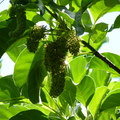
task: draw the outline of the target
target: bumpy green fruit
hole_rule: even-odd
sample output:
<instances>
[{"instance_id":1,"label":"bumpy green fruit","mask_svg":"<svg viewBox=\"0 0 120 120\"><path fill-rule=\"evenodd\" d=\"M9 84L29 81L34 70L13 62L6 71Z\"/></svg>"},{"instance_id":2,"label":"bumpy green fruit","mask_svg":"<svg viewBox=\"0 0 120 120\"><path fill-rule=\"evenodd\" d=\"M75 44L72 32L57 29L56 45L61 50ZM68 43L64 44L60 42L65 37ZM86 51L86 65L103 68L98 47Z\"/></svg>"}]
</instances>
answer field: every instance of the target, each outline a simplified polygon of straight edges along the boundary
<instances>
[{"instance_id":1,"label":"bumpy green fruit","mask_svg":"<svg viewBox=\"0 0 120 120\"><path fill-rule=\"evenodd\" d=\"M25 32L26 24L26 19L25 10L22 5L17 5L14 9L16 14L17 28L15 30L10 32L9 35L12 37L16 38L23 34L24 30ZM12 15L10 14L10 16L14 16Z\"/></svg>"},{"instance_id":2,"label":"bumpy green fruit","mask_svg":"<svg viewBox=\"0 0 120 120\"><path fill-rule=\"evenodd\" d=\"M58 37L56 41L49 43L48 44L46 48L45 55L45 63L44 61L47 70L50 72L52 77L51 82L51 87L50 94L52 97L56 97L60 95L64 88L65 81L66 67L65 63L63 62L65 62L65 58L67 51L66 40L64 38L60 37Z\"/></svg>"},{"instance_id":3,"label":"bumpy green fruit","mask_svg":"<svg viewBox=\"0 0 120 120\"><path fill-rule=\"evenodd\" d=\"M47 29L43 26L39 26L35 25L30 31L29 33L29 37L27 39L27 48L30 52L34 52L34 54L37 50L39 45L40 40L45 37L45 34L44 34L46 30Z\"/></svg>"}]
</instances>

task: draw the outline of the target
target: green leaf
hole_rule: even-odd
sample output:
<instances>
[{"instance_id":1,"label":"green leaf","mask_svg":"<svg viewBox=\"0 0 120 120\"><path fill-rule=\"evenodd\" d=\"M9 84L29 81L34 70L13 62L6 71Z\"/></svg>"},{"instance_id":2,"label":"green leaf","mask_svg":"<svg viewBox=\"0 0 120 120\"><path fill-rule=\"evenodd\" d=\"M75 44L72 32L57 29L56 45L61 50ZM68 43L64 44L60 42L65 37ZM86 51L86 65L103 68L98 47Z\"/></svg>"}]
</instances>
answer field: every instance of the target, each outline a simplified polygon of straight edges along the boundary
<instances>
[{"instance_id":1,"label":"green leaf","mask_svg":"<svg viewBox=\"0 0 120 120\"><path fill-rule=\"evenodd\" d=\"M76 93L76 87L72 82L71 80L66 80L66 81L65 85L64 90L61 94L60 97L61 97L68 103L69 103L70 106L73 106L74 104Z\"/></svg>"},{"instance_id":2,"label":"green leaf","mask_svg":"<svg viewBox=\"0 0 120 120\"><path fill-rule=\"evenodd\" d=\"M105 5L109 7L112 7L120 3L120 1L118 0L111 0L113 1L108 0L104 0Z\"/></svg>"},{"instance_id":3,"label":"green leaf","mask_svg":"<svg viewBox=\"0 0 120 120\"><path fill-rule=\"evenodd\" d=\"M116 120L115 109L117 108L110 108L112 109L108 109L101 112L96 119L99 120L108 120L113 119L111 120Z\"/></svg>"},{"instance_id":4,"label":"green leaf","mask_svg":"<svg viewBox=\"0 0 120 120\"><path fill-rule=\"evenodd\" d=\"M45 12L45 7L43 1L44 0L38 0L38 4L37 4L40 10L40 15L43 16Z\"/></svg>"},{"instance_id":5,"label":"green leaf","mask_svg":"<svg viewBox=\"0 0 120 120\"><path fill-rule=\"evenodd\" d=\"M113 85L111 89L112 91L120 88L120 82L119 81L114 84Z\"/></svg>"},{"instance_id":6,"label":"green leaf","mask_svg":"<svg viewBox=\"0 0 120 120\"><path fill-rule=\"evenodd\" d=\"M20 95L18 89L15 85L13 81L12 76L4 76L6 77L2 77L0 80L0 102L6 102L4 101L8 102L6 101L11 101L12 99L19 98Z\"/></svg>"},{"instance_id":7,"label":"green leaf","mask_svg":"<svg viewBox=\"0 0 120 120\"><path fill-rule=\"evenodd\" d=\"M72 18L66 13L59 11L59 15L63 17L68 23L73 24L74 20L73 18Z\"/></svg>"},{"instance_id":8,"label":"green leaf","mask_svg":"<svg viewBox=\"0 0 120 120\"><path fill-rule=\"evenodd\" d=\"M70 0L59 0L60 5L63 5L64 6L68 4Z\"/></svg>"},{"instance_id":9,"label":"green leaf","mask_svg":"<svg viewBox=\"0 0 120 120\"><path fill-rule=\"evenodd\" d=\"M92 0L82 0L81 3L82 11L85 11L89 5L94 1Z\"/></svg>"},{"instance_id":10,"label":"green leaf","mask_svg":"<svg viewBox=\"0 0 120 120\"><path fill-rule=\"evenodd\" d=\"M100 24L96 24L94 30L93 28L93 32L91 36L91 40L95 43L102 42L100 41L104 40L105 37L107 33L108 25L109 24L103 23L98 23Z\"/></svg>"},{"instance_id":11,"label":"green leaf","mask_svg":"<svg viewBox=\"0 0 120 120\"><path fill-rule=\"evenodd\" d=\"M88 76L85 76L81 82L76 86L77 88L76 97L80 103L81 102L84 106L87 106L88 103L87 102L90 96L94 93L95 89L95 87L94 82L92 78Z\"/></svg>"},{"instance_id":12,"label":"green leaf","mask_svg":"<svg viewBox=\"0 0 120 120\"><path fill-rule=\"evenodd\" d=\"M113 28L120 28L120 15L118 15L114 22Z\"/></svg>"},{"instance_id":13,"label":"green leaf","mask_svg":"<svg viewBox=\"0 0 120 120\"><path fill-rule=\"evenodd\" d=\"M82 15L82 20L83 24L89 27L92 25L92 22L89 14L88 11L85 11Z\"/></svg>"},{"instance_id":14,"label":"green leaf","mask_svg":"<svg viewBox=\"0 0 120 120\"><path fill-rule=\"evenodd\" d=\"M30 71L28 77L28 91L29 99L30 99L32 103L36 103L39 102L39 91L42 81L43 83L44 78L47 74L47 72L44 65L43 66L43 62L39 61L37 62L36 62L34 66Z\"/></svg>"},{"instance_id":15,"label":"green leaf","mask_svg":"<svg viewBox=\"0 0 120 120\"><path fill-rule=\"evenodd\" d=\"M59 10L62 12L66 13L67 14L72 18L74 19L75 17L75 13L70 11L71 10L68 10L65 6L57 5L57 4L53 2L52 1L49 5L51 9L56 10L58 9Z\"/></svg>"},{"instance_id":16,"label":"green leaf","mask_svg":"<svg viewBox=\"0 0 120 120\"><path fill-rule=\"evenodd\" d=\"M40 119L44 120L48 120L48 118L41 112L37 110L26 110L28 111L23 111L14 116L9 119L10 120L36 120Z\"/></svg>"},{"instance_id":17,"label":"green leaf","mask_svg":"<svg viewBox=\"0 0 120 120\"><path fill-rule=\"evenodd\" d=\"M5 11L0 12L0 22L5 21L7 21L5 20L9 18L8 10L3 10Z\"/></svg>"},{"instance_id":18,"label":"green leaf","mask_svg":"<svg viewBox=\"0 0 120 120\"><path fill-rule=\"evenodd\" d=\"M72 73L73 79L74 82L78 84L79 82L80 84L80 82L83 78L86 72L86 68L87 64L86 58L85 58L82 56L78 57L77 57L70 62L70 69Z\"/></svg>"},{"instance_id":19,"label":"green leaf","mask_svg":"<svg viewBox=\"0 0 120 120\"><path fill-rule=\"evenodd\" d=\"M14 72L13 76L15 83L19 88L26 83L27 79L31 64L32 64L33 59L35 55L34 53L30 53L27 49L24 49L21 53L17 59L14 69Z\"/></svg>"},{"instance_id":20,"label":"green leaf","mask_svg":"<svg viewBox=\"0 0 120 120\"><path fill-rule=\"evenodd\" d=\"M25 49L26 46L24 45L26 42L26 38L22 38L24 39L21 39L12 44L7 50L7 53L11 59L15 62L20 53L24 50L22 49Z\"/></svg>"},{"instance_id":21,"label":"green leaf","mask_svg":"<svg viewBox=\"0 0 120 120\"><path fill-rule=\"evenodd\" d=\"M27 110L27 108L22 106L13 106L9 107L9 104L0 104L0 120L8 120L13 116L19 112L23 110Z\"/></svg>"},{"instance_id":22,"label":"green leaf","mask_svg":"<svg viewBox=\"0 0 120 120\"><path fill-rule=\"evenodd\" d=\"M111 108L116 107L120 105L119 103L120 99L120 89L115 89L117 90L110 91L107 95L105 99L103 101L101 106L101 110L105 110Z\"/></svg>"},{"instance_id":23,"label":"green leaf","mask_svg":"<svg viewBox=\"0 0 120 120\"><path fill-rule=\"evenodd\" d=\"M109 66L109 65L104 62L100 59L96 57L93 57L90 64L90 68L94 68L100 70L107 71L114 74L118 74L115 70L110 67ZM115 66L119 67L120 65L120 61L119 63L120 59L120 56L116 54L105 52L107 53L102 53L103 57L104 56L112 62Z\"/></svg>"},{"instance_id":24,"label":"green leaf","mask_svg":"<svg viewBox=\"0 0 120 120\"><path fill-rule=\"evenodd\" d=\"M104 1L101 1L101 0L95 4L92 5L89 10L90 10L91 13L94 21L95 22L102 16L110 10L111 8L106 6L104 3Z\"/></svg>"},{"instance_id":25,"label":"green leaf","mask_svg":"<svg viewBox=\"0 0 120 120\"><path fill-rule=\"evenodd\" d=\"M99 108L101 104L101 102L105 95L108 89L106 88L108 87L103 86L98 88L97 88L93 97L90 103L89 104L89 109L93 117L95 117L98 112L99 112Z\"/></svg>"},{"instance_id":26,"label":"green leaf","mask_svg":"<svg viewBox=\"0 0 120 120\"><path fill-rule=\"evenodd\" d=\"M1 29L0 30L0 57L5 53L8 48L9 47L11 47L9 46L17 40L13 39L15 40L11 40L8 34L9 32L8 28L3 28Z\"/></svg>"},{"instance_id":27,"label":"green leaf","mask_svg":"<svg viewBox=\"0 0 120 120\"><path fill-rule=\"evenodd\" d=\"M94 69L93 69L91 73L90 74L90 75L93 79L95 83L95 87L106 86L109 84L110 80L110 73L105 72L105 71Z\"/></svg>"},{"instance_id":28,"label":"green leaf","mask_svg":"<svg viewBox=\"0 0 120 120\"><path fill-rule=\"evenodd\" d=\"M75 17L75 21L76 35L78 36L82 35L84 32L84 27L83 27L81 22L82 12L80 9L77 13L76 11Z\"/></svg>"}]
</instances>

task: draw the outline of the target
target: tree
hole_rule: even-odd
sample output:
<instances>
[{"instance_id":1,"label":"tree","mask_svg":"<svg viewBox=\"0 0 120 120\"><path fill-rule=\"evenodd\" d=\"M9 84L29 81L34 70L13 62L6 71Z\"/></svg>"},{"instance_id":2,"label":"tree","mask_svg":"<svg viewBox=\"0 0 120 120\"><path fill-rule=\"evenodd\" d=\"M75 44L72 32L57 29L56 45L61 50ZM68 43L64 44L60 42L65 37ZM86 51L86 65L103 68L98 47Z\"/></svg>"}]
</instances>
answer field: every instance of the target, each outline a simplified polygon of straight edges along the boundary
<instances>
[{"instance_id":1,"label":"tree","mask_svg":"<svg viewBox=\"0 0 120 120\"><path fill-rule=\"evenodd\" d=\"M120 56L109 52L100 54L98 50L107 40L107 33L115 29L120 27L120 16L117 17L109 30L107 23L97 23L98 19L110 12L120 11L120 4L119 0L109 1L111 0L21 0L10 0L11 5L9 9L5 10L0 13L0 57L6 52L15 64L13 75L6 76L0 78L0 120L36 120L40 119L45 120L113 120L119 120L120 112L119 114L120 104L120 81L112 81L113 76L119 78L120 70ZM39 25L41 21L44 25Z\"/></svg>"}]
</instances>

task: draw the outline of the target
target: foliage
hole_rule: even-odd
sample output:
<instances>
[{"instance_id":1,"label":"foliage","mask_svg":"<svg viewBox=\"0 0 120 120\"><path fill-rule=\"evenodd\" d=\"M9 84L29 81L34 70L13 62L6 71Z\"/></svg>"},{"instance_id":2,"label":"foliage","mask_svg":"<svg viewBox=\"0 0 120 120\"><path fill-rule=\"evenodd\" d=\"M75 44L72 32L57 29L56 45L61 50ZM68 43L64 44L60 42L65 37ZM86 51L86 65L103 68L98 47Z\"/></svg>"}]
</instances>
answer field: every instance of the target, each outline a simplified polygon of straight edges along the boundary
<instances>
[{"instance_id":1,"label":"foliage","mask_svg":"<svg viewBox=\"0 0 120 120\"><path fill-rule=\"evenodd\" d=\"M99 18L108 13L118 11L120 10L120 4L119 0L69 0L10 0L11 6L6 10L0 12L0 58L6 52L14 63L15 63L13 75L6 76L0 78L0 120L35 120L39 119L46 120L108 120L119 120L120 115L119 111L120 107L120 81L113 81L113 77L119 78L120 70L120 56L112 53L103 53L101 54L97 51L106 40L107 33L117 28L120 28L120 15L116 18L109 30L107 23L98 23ZM39 25L40 22L44 25Z\"/></svg>"}]
</instances>

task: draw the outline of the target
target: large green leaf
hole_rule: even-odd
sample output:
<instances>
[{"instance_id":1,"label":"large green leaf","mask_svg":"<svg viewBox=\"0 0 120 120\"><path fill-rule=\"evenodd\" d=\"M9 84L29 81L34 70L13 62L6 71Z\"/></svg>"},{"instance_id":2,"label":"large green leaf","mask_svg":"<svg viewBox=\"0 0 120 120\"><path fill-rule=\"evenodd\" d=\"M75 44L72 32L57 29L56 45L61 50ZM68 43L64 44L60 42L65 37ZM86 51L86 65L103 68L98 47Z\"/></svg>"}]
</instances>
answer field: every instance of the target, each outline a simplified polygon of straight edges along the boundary
<instances>
[{"instance_id":1,"label":"large green leaf","mask_svg":"<svg viewBox=\"0 0 120 120\"><path fill-rule=\"evenodd\" d=\"M89 104L89 109L93 117L95 117L98 112L99 112L99 108L101 104L101 102L105 95L108 89L106 88L108 87L103 86L98 88L97 88L93 97L90 103Z\"/></svg>"},{"instance_id":2,"label":"large green leaf","mask_svg":"<svg viewBox=\"0 0 120 120\"><path fill-rule=\"evenodd\" d=\"M90 96L94 93L95 89L95 87L94 82L92 78L88 76L85 76L81 82L75 87L77 87L76 98L85 106L87 106L88 103L87 102Z\"/></svg>"},{"instance_id":3,"label":"large green leaf","mask_svg":"<svg viewBox=\"0 0 120 120\"><path fill-rule=\"evenodd\" d=\"M102 41L102 39L103 41L107 33L108 25L104 23L98 23L100 24L96 24L92 32L91 39L94 43L97 43Z\"/></svg>"},{"instance_id":4,"label":"large green leaf","mask_svg":"<svg viewBox=\"0 0 120 120\"><path fill-rule=\"evenodd\" d=\"M9 119L12 120L36 120L40 119L44 120L48 120L48 118L41 112L37 110L26 110L28 111L23 111L14 116Z\"/></svg>"},{"instance_id":5,"label":"large green leaf","mask_svg":"<svg viewBox=\"0 0 120 120\"><path fill-rule=\"evenodd\" d=\"M90 64L90 68L95 68L99 70L107 71L111 73L118 74L118 73L107 64L97 57L93 57ZM116 54L106 52L106 53L101 54L104 56L109 60L116 66L119 67L120 65L120 61L119 63L120 59L120 56Z\"/></svg>"},{"instance_id":6,"label":"large green leaf","mask_svg":"<svg viewBox=\"0 0 120 120\"><path fill-rule=\"evenodd\" d=\"M3 104L5 105L1 104L0 105L0 120L8 120L13 116L23 110L27 110L28 108L21 106L13 106L9 107L9 104Z\"/></svg>"},{"instance_id":7,"label":"large green leaf","mask_svg":"<svg viewBox=\"0 0 120 120\"><path fill-rule=\"evenodd\" d=\"M82 56L79 57L77 57L70 62L70 69L72 73L74 83L75 82L76 83L80 83L80 82L83 78L85 74L87 69L86 70L87 64L86 58L85 58Z\"/></svg>"},{"instance_id":8,"label":"large green leaf","mask_svg":"<svg viewBox=\"0 0 120 120\"><path fill-rule=\"evenodd\" d=\"M21 39L17 41L10 46L7 51L7 53L11 59L15 62L20 53L21 53L26 46L25 45L26 41L26 37L25 39Z\"/></svg>"},{"instance_id":9,"label":"large green leaf","mask_svg":"<svg viewBox=\"0 0 120 120\"><path fill-rule=\"evenodd\" d=\"M43 83L44 78L47 74L47 72L44 65L43 66L43 62L39 61L37 62L36 62L34 66L30 71L28 77L28 91L29 99L30 99L32 103L36 103L39 102L39 91L42 81Z\"/></svg>"},{"instance_id":10,"label":"large green leaf","mask_svg":"<svg viewBox=\"0 0 120 120\"><path fill-rule=\"evenodd\" d=\"M18 98L19 100L19 95L20 97L18 89L15 85L13 81L12 76L5 76L7 77L2 77L0 80L0 102L4 102L11 101L13 99L17 99Z\"/></svg>"},{"instance_id":11,"label":"large green leaf","mask_svg":"<svg viewBox=\"0 0 120 120\"><path fill-rule=\"evenodd\" d=\"M116 107L120 105L120 89L115 89L117 90L110 91L107 95L105 99L104 99L102 103L101 110L105 110L111 108Z\"/></svg>"},{"instance_id":12,"label":"large green leaf","mask_svg":"<svg viewBox=\"0 0 120 120\"><path fill-rule=\"evenodd\" d=\"M110 80L110 73L108 73L105 71L100 70L96 69L93 69L91 73L90 74L90 75L93 79L95 83L95 87L106 86L109 84Z\"/></svg>"},{"instance_id":13,"label":"large green leaf","mask_svg":"<svg viewBox=\"0 0 120 120\"><path fill-rule=\"evenodd\" d=\"M91 13L94 21L95 22L102 16L110 10L112 8L105 6L107 5L105 5L103 0L101 0L95 4L92 5L89 10L90 10Z\"/></svg>"},{"instance_id":14,"label":"large green leaf","mask_svg":"<svg viewBox=\"0 0 120 120\"><path fill-rule=\"evenodd\" d=\"M28 74L30 69L30 67L32 63L33 59L35 55L34 53L30 53L27 49L24 49L17 59L14 69L14 73L13 76L15 83L19 88L23 86L22 85L26 83Z\"/></svg>"}]
</instances>

